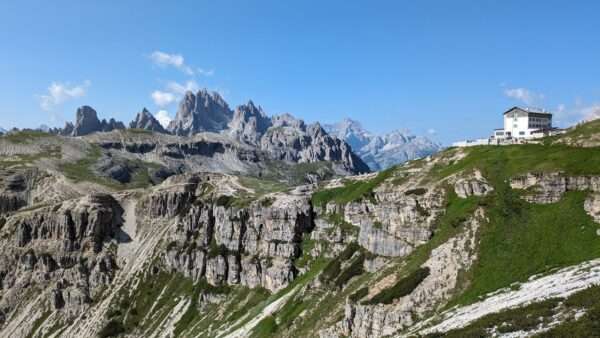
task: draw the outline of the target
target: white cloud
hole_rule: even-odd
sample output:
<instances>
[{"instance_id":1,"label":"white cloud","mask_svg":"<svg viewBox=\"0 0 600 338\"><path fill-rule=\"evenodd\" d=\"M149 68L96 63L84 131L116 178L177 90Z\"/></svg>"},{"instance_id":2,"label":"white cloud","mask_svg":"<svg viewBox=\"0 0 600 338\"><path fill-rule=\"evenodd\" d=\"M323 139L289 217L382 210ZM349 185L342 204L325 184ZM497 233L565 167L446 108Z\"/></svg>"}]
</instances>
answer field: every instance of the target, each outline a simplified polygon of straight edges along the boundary
<instances>
[{"instance_id":1,"label":"white cloud","mask_svg":"<svg viewBox=\"0 0 600 338\"><path fill-rule=\"evenodd\" d=\"M167 128L172 119L170 116L168 111L164 110L159 110L155 115L155 117L161 125L165 128Z\"/></svg>"},{"instance_id":2,"label":"white cloud","mask_svg":"<svg viewBox=\"0 0 600 338\"><path fill-rule=\"evenodd\" d=\"M580 115L582 116L583 120L588 121L594 120L600 118L600 104L592 104L594 105L587 106L580 109Z\"/></svg>"},{"instance_id":3,"label":"white cloud","mask_svg":"<svg viewBox=\"0 0 600 338\"><path fill-rule=\"evenodd\" d=\"M180 54L170 54L165 52L159 51L154 51L149 56L153 63L158 66L163 67L168 67L170 66L175 68L190 76L198 75L205 76L210 76L214 75L214 70L210 69L206 69L194 67L191 66L186 63L184 57Z\"/></svg>"},{"instance_id":4,"label":"white cloud","mask_svg":"<svg viewBox=\"0 0 600 338\"><path fill-rule=\"evenodd\" d=\"M432 135L438 134L437 133L436 129L431 128L427 130L428 135L429 134Z\"/></svg>"},{"instance_id":5,"label":"white cloud","mask_svg":"<svg viewBox=\"0 0 600 338\"><path fill-rule=\"evenodd\" d=\"M157 90L153 92L152 92L151 96L155 104L160 107L164 107L176 101L177 99L175 95L173 94L174 93Z\"/></svg>"},{"instance_id":6,"label":"white cloud","mask_svg":"<svg viewBox=\"0 0 600 338\"><path fill-rule=\"evenodd\" d=\"M183 95L188 91L196 92L199 90L199 86L197 82L190 80L183 84L181 84L177 82L172 81L168 83L166 87L168 91L169 91L175 94Z\"/></svg>"},{"instance_id":7,"label":"white cloud","mask_svg":"<svg viewBox=\"0 0 600 338\"><path fill-rule=\"evenodd\" d=\"M199 75L210 76L214 75L214 70L210 69L211 70L206 70L202 68L197 68L197 70L196 70Z\"/></svg>"},{"instance_id":8,"label":"white cloud","mask_svg":"<svg viewBox=\"0 0 600 338\"><path fill-rule=\"evenodd\" d=\"M155 104L160 107L165 107L180 100L184 96L187 91L197 92L199 90L199 86L197 82L193 80L190 80L184 83L180 83L173 81L167 83L164 90L156 90L151 93L151 96Z\"/></svg>"},{"instance_id":9,"label":"white cloud","mask_svg":"<svg viewBox=\"0 0 600 338\"><path fill-rule=\"evenodd\" d=\"M508 97L518 100L528 105L532 105L538 103L544 99L544 95L542 94L536 93L532 91L525 88L509 88L504 90L504 94Z\"/></svg>"},{"instance_id":10,"label":"white cloud","mask_svg":"<svg viewBox=\"0 0 600 338\"><path fill-rule=\"evenodd\" d=\"M567 127L576 123L593 120L600 118L600 103L597 102L589 104L585 104L582 98L576 98L573 105L567 105L562 103L558 105L554 111L554 122L561 127Z\"/></svg>"},{"instance_id":11,"label":"white cloud","mask_svg":"<svg viewBox=\"0 0 600 338\"><path fill-rule=\"evenodd\" d=\"M86 95L88 89L91 85L91 81L87 80L79 85L70 85L69 83L53 82L48 88L48 95L40 95L40 106L43 110L50 111L55 107L73 99L82 97Z\"/></svg>"},{"instance_id":12,"label":"white cloud","mask_svg":"<svg viewBox=\"0 0 600 338\"><path fill-rule=\"evenodd\" d=\"M163 67L172 66L178 69L188 75L194 75L194 71L192 67L188 66L185 62L184 57L180 54L171 54L159 51L155 51L150 55L150 59L157 65Z\"/></svg>"}]
</instances>

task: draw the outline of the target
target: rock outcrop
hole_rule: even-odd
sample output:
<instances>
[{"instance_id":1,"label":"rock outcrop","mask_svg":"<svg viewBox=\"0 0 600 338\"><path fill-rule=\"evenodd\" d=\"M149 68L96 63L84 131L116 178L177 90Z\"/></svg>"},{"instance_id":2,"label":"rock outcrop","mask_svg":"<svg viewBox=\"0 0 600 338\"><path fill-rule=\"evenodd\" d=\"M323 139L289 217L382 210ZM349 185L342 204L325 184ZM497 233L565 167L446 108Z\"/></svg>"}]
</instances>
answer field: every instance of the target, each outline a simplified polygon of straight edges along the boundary
<instances>
[{"instance_id":1,"label":"rock outcrop","mask_svg":"<svg viewBox=\"0 0 600 338\"><path fill-rule=\"evenodd\" d=\"M260 147L271 154L276 159L304 163L310 163L322 161L329 161L341 163L345 169L355 173L364 173L369 172L368 166L357 156L352 151L349 145L341 140L331 136L317 123L305 126L303 121L294 119L289 116L284 118L280 117L276 117L277 124L268 129L261 138Z\"/></svg>"},{"instance_id":2,"label":"rock outcrop","mask_svg":"<svg viewBox=\"0 0 600 338\"><path fill-rule=\"evenodd\" d=\"M93 133L102 130L102 124L98 118L95 110L89 106L83 106L78 108L76 114L76 119L71 136L81 136Z\"/></svg>"},{"instance_id":3,"label":"rock outcrop","mask_svg":"<svg viewBox=\"0 0 600 338\"><path fill-rule=\"evenodd\" d=\"M78 315L95 299L114 277L117 267L113 253L104 249L104 243L116 237L122 223L122 209L116 200L109 195L96 194L42 208L10 218L2 228L2 243L0 250L0 285L2 292L0 299L0 311L5 319L31 290L38 288L45 291L44 295L55 310L64 310L68 316Z\"/></svg>"},{"instance_id":4,"label":"rock outcrop","mask_svg":"<svg viewBox=\"0 0 600 338\"><path fill-rule=\"evenodd\" d=\"M201 132L219 132L227 128L227 124L230 122L233 114L228 105L217 92L208 92L205 88L194 94L188 91L181 102L175 118L169 125L168 130L175 135L189 136Z\"/></svg>"},{"instance_id":5,"label":"rock outcrop","mask_svg":"<svg viewBox=\"0 0 600 338\"><path fill-rule=\"evenodd\" d=\"M332 202L327 205L326 210L320 211L323 216L334 213L342 213L345 221L359 228L358 243L364 248L377 255L392 257L405 256L412 252L414 248L426 242L431 237L435 220L444 210L444 189L435 189L429 190L422 188L403 191L394 187L384 186L374 192L373 198L348 203L342 209Z\"/></svg>"},{"instance_id":6,"label":"rock outcrop","mask_svg":"<svg viewBox=\"0 0 600 338\"><path fill-rule=\"evenodd\" d=\"M525 175L519 176L511 179L510 184L513 189L525 190L524 199L530 202L544 204L558 202L566 191L585 191L600 192L600 176L569 176L559 172L554 173L529 173Z\"/></svg>"},{"instance_id":7,"label":"rock outcrop","mask_svg":"<svg viewBox=\"0 0 600 338\"><path fill-rule=\"evenodd\" d=\"M229 132L234 138L239 140L242 142L257 146L262 136L272 124L271 120L264 112L260 106L257 108L251 100L245 105L237 106L232 120L229 124Z\"/></svg>"},{"instance_id":8,"label":"rock outcrop","mask_svg":"<svg viewBox=\"0 0 600 338\"><path fill-rule=\"evenodd\" d=\"M466 198L470 196L484 196L490 193L493 189L491 185L487 181L477 169L473 174L462 177L456 180L454 184L454 188L455 192L458 196L462 198Z\"/></svg>"},{"instance_id":9,"label":"rock outcrop","mask_svg":"<svg viewBox=\"0 0 600 338\"><path fill-rule=\"evenodd\" d=\"M140 129L144 130L157 132L162 133L166 133L166 131L163 127L153 115L145 108L137 114L135 119L130 123L129 127L133 129Z\"/></svg>"},{"instance_id":10,"label":"rock outcrop","mask_svg":"<svg viewBox=\"0 0 600 338\"><path fill-rule=\"evenodd\" d=\"M215 201L203 197L201 191L217 177L192 175L177 188L162 190L154 194L149 195L143 203L144 209L152 210L152 217L176 217L175 231L169 234L169 240L164 257L167 266L197 281L201 278L205 278L209 284L216 285L227 284L231 285L240 284L251 288L261 286L273 292L287 286L297 274L293 261L300 255L300 242L304 233L313 229L312 209L308 197L283 194L276 195L274 204L265 206L259 202L254 202L247 207L236 207L228 202L235 197L221 196Z\"/></svg>"},{"instance_id":11,"label":"rock outcrop","mask_svg":"<svg viewBox=\"0 0 600 338\"><path fill-rule=\"evenodd\" d=\"M31 169L5 170L0 170L0 215L18 210L21 208L31 204L35 197L32 191L40 181L44 174L35 168L29 168Z\"/></svg>"},{"instance_id":12,"label":"rock outcrop","mask_svg":"<svg viewBox=\"0 0 600 338\"><path fill-rule=\"evenodd\" d=\"M482 209L478 209L472 217L463 224L464 230L459 234L432 251L429 258L420 268L427 271L426 275L410 294L400 298L391 304L385 304L371 305L348 301L345 307L344 319L335 325L320 332L320 337L351 337L370 338L395 335L399 331L410 326L427 313L436 310L452 297L453 293L459 282L459 274L470 267L477 258L472 254L477 246L476 234L484 214ZM388 282L384 280L382 284Z\"/></svg>"},{"instance_id":13,"label":"rock outcrop","mask_svg":"<svg viewBox=\"0 0 600 338\"><path fill-rule=\"evenodd\" d=\"M593 218L596 223L600 223L600 193L591 193L586 199L584 204L584 208L587 213Z\"/></svg>"},{"instance_id":14,"label":"rock outcrop","mask_svg":"<svg viewBox=\"0 0 600 338\"><path fill-rule=\"evenodd\" d=\"M81 106L76 113L76 121L70 134L72 136L82 136L101 131L104 132L120 129L125 129L124 124L115 120L112 118L108 121L104 120L100 121L95 110L89 106ZM61 134L64 134L70 128L67 124Z\"/></svg>"}]
</instances>

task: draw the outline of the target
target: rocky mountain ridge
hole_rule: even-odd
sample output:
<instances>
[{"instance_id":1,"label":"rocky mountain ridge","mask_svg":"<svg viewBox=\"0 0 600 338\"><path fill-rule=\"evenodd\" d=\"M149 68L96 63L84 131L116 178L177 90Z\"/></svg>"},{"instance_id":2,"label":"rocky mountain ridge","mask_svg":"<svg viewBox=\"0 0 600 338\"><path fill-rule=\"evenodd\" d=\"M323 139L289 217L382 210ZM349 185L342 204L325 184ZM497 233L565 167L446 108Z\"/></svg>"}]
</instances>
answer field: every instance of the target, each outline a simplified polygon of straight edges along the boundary
<instances>
[{"instance_id":1,"label":"rocky mountain ridge","mask_svg":"<svg viewBox=\"0 0 600 338\"><path fill-rule=\"evenodd\" d=\"M327 132L347 142L358 156L374 171L386 169L394 165L403 163L407 161L428 156L434 154L442 149L441 144L435 142L424 136L416 136L407 131L400 130L396 130L383 135L376 135L364 129L359 122L349 119L345 119L338 123L329 124L324 127Z\"/></svg>"},{"instance_id":2,"label":"rocky mountain ridge","mask_svg":"<svg viewBox=\"0 0 600 338\"><path fill-rule=\"evenodd\" d=\"M150 131L160 133L166 133L166 131L156 118L144 107L141 112L137 114L135 120L131 121L128 128L134 129L138 129Z\"/></svg>"},{"instance_id":3,"label":"rocky mountain ridge","mask_svg":"<svg viewBox=\"0 0 600 338\"><path fill-rule=\"evenodd\" d=\"M129 125L130 129L143 130L156 133L156 140L165 138L157 134L171 134L180 138L179 143L187 143L197 135L202 135L218 148L252 148L251 153L265 153L270 160L298 163L311 163L327 161L336 163L341 171L352 173L362 173L370 171L368 167L352 150L345 142L329 135L317 124L305 126L304 122L289 115L268 117L261 107L256 105L251 101L231 111L228 105L218 93L203 89L194 94L188 91L179 105L179 109L175 118L166 129L144 108ZM107 121L98 119L96 111L87 105L77 109L75 124L67 123L63 129L51 129L50 133L66 136L85 136L100 132L105 133L125 129L124 124L113 119ZM157 142L152 140L149 144L138 146L155 149ZM251 158L259 158L257 154Z\"/></svg>"},{"instance_id":4,"label":"rocky mountain ridge","mask_svg":"<svg viewBox=\"0 0 600 338\"><path fill-rule=\"evenodd\" d=\"M186 92L179 106L175 119L170 122L167 130L176 135L185 135L189 136L199 132L219 132L225 129L232 117L233 113L227 104L217 92L209 92L204 88L195 94L190 91Z\"/></svg>"},{"instance_id":5,"label":"rocky mountain ridge","mask_svg":"<svg viewBox=\"0 0 600 338\"><path fill-rule=\"evenodd\" d=\"M537 144L491 147L453 148L376 173L294 182L284 179L291 174L280 166L267 167L273 153L260 152L250 139L208 132L183 137L128 128L70 138L38 132L11 132L0 139L0 336L23 337L368 337L592 336L596 331L600 300L600 223L600 159L597 147L564 145L564 139L551 138ZM270 127L260 128L260 108L242 109L240 130L263 131L261 142L273 132L273 139L293 142L324 136L319 126L308 126L288 115L273 117ZM222 170L224 165L251 166L256 175ZM313 174L315 162L286 168ZM563 137L573 140L576 129ZM302 155L281 151L283 157ZM130 174L130 182L116 180Z\"/></svg>"}]
</instances>

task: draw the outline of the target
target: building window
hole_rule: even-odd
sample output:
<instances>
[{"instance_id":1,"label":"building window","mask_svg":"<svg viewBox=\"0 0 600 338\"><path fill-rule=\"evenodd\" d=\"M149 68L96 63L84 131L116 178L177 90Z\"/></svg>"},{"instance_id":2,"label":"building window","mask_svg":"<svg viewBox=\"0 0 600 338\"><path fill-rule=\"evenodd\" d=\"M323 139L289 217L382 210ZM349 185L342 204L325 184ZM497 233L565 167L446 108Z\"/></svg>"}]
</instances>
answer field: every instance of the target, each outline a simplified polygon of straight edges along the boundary
<instances>
[{"instance_id":1,"label":"building window","mask_svg":"<svg viewBox=\"0 0 600 338\"><path fill-rule=\"evenodd\" d=\"M525 132L524 131L520 131L519 134L520 135L525 135Z\"/></svg>"}]
</instances>

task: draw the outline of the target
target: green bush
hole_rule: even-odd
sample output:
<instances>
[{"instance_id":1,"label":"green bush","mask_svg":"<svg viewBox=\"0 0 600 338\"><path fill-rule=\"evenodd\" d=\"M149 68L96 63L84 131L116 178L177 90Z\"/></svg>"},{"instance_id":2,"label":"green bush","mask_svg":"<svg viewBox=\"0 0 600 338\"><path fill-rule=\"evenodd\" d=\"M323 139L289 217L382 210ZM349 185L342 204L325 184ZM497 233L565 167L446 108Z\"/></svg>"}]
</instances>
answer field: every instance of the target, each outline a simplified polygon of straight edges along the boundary
<instances>
[{"instance_id":1,"label":"green bush","mask_svg":"<svg viewBox=\"0 0 600 338\"><path fill-rule=\"evenodd\" d=\"M335 281L341 272L341 266L343 262L351 258L357 250L360 250L360 246L355 242L350 242L346 247L340 254L340 255L328 263L324 269L320 277L320 281L328 283L329 282ZM361 260L364 261L364 256L361 252ZM346 276L349 280L352 276ZM345 273L351 273L350 271ZM353 268L356 269L356 267Z\"/></svg>"},{"instance_id":2,"label":"green bush","mask_svg":"<svg viewBox=\"0 0 600 338\"><path fill-rule=\"evenodd\" d=\"M414 189L406 190L405 195L419 195L417 196L424 195L426 192L427 194L427 189L423 188L416 188Z\"/></svg>"},{"instance_id":3,"label":"green bush","mask_svg":"<svg viewBox=\"0 0 600 338\"><path fill-rule=\"evenodd\" d=\"M346 247L341 253L339 257L342 261L345 261L351 258L357 250L360 250L360 246L355 242L350 242Z\"/></svg>"},{"instance_id":4,"label":"green bush","mask_svg":"<svg viewBox=\"0 0 600 338\"><path fill-rule=\"evenodd\" d=\"M123 325L120 321L115 320L111 320L98 332L98 337L103 338L111 337L115 337L125 332L125 329Z\"/></svg>"},{"instance_id":5,"label":"green bush","mask_svg":"<svg viewBox=\"0 0 600 338\"><path fill-rule=\"evenodd\" d=\"M368 295L368 287L363 287L355 292L349 296L349 299L353 302L357 302L361 299Z\"/></svg>"},{"instance_id":6,"label":"green bush","mask_svg":"<svg viewBox=\"0 0 600 338\"><path fill-rule=\"evenodd\" d=\"M274 317L272 316L268 316L259 322L253 331L253 336L260 337L272 337L273 335L277 330L277 323Z\"/></svg>"},{"instance_id":7,"label":"green bush","mask_svg":"<svg viewBox=\"0 0 600 338\"><path fill-rule=\"evenodd\" d=\"M363 265L365 257L362 253L357 257L356 257L348 267L344 269L335 281L335 285L341 288L349 281L352 277L360 275L364 272Z\"/></svg>"},{"instance_id":8,"label":"green bush","mask_svg":"<svg viewBox=\"0 0 600 338\"><path fill-rule=\"evenodd\" d=\"M111 310L110 308L108 312L107 310L106 317L109 319L122 316L122 312L120 309L116 309L112 308Z\"/></svg>"},{"instance_id":9,"label":"green bush","mask_svg":"<svg viewBox=\"0 0 600 338\"><path fill-rule=\"evenodd\" d=\"M328 282L335 279L339 274L341 271L341 263L340 259L336 258L327 264L327 265L324 269L320 277L321 281L324 282Z\"/></svg>"},{"instance_id":10,"label":"green bush","mask_svg":"<svg viewBox=\"0 0 600 338\"><path fill-rule=\"evenodd\" d=\"M215 202L217 206L222 206L227 208L230 207L233 203L234 197L226 195L222 195L218 196Z\"/></svg>"},{"instance_id":11,"label":"green bush","mask_svg":"<svg viewBox=\"0 0 600 338\"><path fill-rule=\"evenodd\" d=\"M271 197L266 197L260 201L260 205L263 207L269 207L275 202L275 198Z\"/></svg>"},{"instance_id":12,"label":"green bush","mask_svg":"<svg viewBox=\"0 0 600 338\"><path fill-rule=\"evenodd\" d=\"M367 304L391 304L394 300L405 296L411 293L430 273L430 269L427 267L421 267L415 271L404 278L400 279L396 284L389 288L383 290L376 295L370 300L365 303Z\"/></svg>"}]
</instances>

